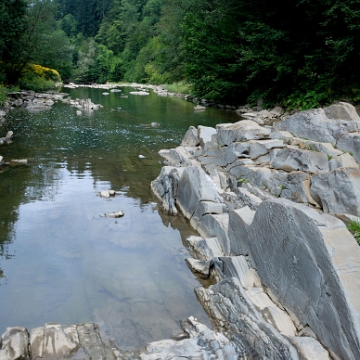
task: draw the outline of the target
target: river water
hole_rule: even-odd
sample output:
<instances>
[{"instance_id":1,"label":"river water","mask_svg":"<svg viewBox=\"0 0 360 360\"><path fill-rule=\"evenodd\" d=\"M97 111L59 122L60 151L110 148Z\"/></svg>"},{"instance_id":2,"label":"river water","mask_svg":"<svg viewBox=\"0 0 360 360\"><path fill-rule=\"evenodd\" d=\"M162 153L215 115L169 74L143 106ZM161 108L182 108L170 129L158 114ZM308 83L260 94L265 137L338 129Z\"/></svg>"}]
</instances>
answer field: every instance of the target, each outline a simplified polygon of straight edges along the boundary
<instances>
[{"instance_id":1,"label":"river water","mask_svg":"<svg viewBox=\"0 0 360 360\"><path fill-rule=\"evenodd\" d=\"M181 99L160 97L152 93L148 96L129 95L130 88L123 87L121 92L104 96L101 89L62 89L73 98L91 98L93 103L103 104L104 108L87 115L77 116L74 108L58 102L50 110L34 113L16 109L10 112L5 123L0 126L0 137L10 130L14 131L14 143L0 147L0 152L5 161L27 157L29 165L21 167L5 167L0 173L0 334L9 326L24 326L29 329L40 326L47 322L58 322L64 325L94 321L123 349L140 347L151 341L170 337L180 331L179 322L191 315L210 325L205 313L195 297L193 289L201 284L186 266L184 260L189 254L182 241L188 236L195 234L186 220L180 216L170 217L164 214L150 190L150 183L159 174L163 161L158 154L159 149L177 146L190 125L214 126L218 123L235 121L239 118L234 113L212 109L197 113L193 111L194 105ZM116 198L106 199L97 196L98 192L110 189L117 190ZM103 213L122 210L126 215L119 219L107 219ZM151 127L152 122L160 123L158 127Z\"/></svg>"}]
</instances>

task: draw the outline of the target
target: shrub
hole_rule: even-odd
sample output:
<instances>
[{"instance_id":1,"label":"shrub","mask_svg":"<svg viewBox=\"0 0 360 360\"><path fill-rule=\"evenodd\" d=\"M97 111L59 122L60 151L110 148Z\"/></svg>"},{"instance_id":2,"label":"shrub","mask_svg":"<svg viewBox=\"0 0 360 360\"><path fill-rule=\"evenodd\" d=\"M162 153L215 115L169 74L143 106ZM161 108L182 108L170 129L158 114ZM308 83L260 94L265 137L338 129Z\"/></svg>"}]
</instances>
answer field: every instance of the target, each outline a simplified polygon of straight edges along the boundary
<instances>
[{"instance_id":1,"label":"shrub","mask_svg":"<svg viewBox=\"0 0 360 360\"><path fill-rule=\"evenodd\" d=\"M42 91L55 88L55 82L60 82L61 78L59 74L56 70L48 68L35 64L28 64L22 72L22 76L19 80L19 84L21 88L29 90L38 91Z\"/></svg>"},{"instance_id":2,"label":"shrub","mask_svg":"<svg viewBox=\"0 0 360 360\"><path fill-rule=\"evenodd\" d=\"M359 245L360 243L360 221L358 220L349 220L347 224L347 229L351 232L358 243Z\"/></svg>"},{"instance_id":3,"label":"shrub","mask_svg":"<svg viewBox=\"0 0 360 360\"><path fill-rule=\"evenodd\" d=\"M185 94L190 94L191 92L191 84L185 81L181 81L170 84L166 84L165 86L168 91L171 92Z\"/></svg>"}]
</instances>

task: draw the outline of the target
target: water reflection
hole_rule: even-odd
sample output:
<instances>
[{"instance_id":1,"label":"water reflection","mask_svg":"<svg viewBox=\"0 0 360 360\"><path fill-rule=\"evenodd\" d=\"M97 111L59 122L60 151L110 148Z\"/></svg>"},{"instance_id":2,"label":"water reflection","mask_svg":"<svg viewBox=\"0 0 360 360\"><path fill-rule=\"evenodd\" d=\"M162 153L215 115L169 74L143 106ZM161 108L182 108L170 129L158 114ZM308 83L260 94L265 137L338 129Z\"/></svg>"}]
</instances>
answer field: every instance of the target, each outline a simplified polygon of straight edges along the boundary
<instances>
[{"instance_id":1,"label":"water reflection","mask_svg":"<svg viewBox=\"0 0 360 360\"><path fill-rule=\"evenodd\" d=\"M113 92L105 98L98 89L70 90L73 97L90 97L93 102L103 104L104 108L89 115L77 116L75 109L63 104L57 104L49 111L30 114L17 109L10 114L1 131L13 130L15 134L14 143L0 148L1 155L8 161L13 158L29 158L29 165L25 167L7 168L0 176L0 244L1 266L6 276L0 287L0 332L4 331L6 327L19 325L31 328L53 321L66 324L95 321L123 347L139 347L150 341L169 337L179 330L179 321L193 314L207 323L206 315L196 300L192 289L199 284L183 261L189 255L183 245L183 239L193 233L186 220L180 218L170 218L159 210L150 189L150 183L159 173L162 161L157 152L162 148L168 148L179 143L188 126L202 124L210 125L236 120L235 115L210 110L207 114L194 114L192 105L178 99L162 98L152 94L146 97L129 96L126 100ZM96 195L100 190L116 189L119 193L114 199L103 199ZM120 219L108 219L103 216L105 212L123 210L126 215ZM150 122L159 122L159 127L152 127Z\"/></svg>"}]
</instances>

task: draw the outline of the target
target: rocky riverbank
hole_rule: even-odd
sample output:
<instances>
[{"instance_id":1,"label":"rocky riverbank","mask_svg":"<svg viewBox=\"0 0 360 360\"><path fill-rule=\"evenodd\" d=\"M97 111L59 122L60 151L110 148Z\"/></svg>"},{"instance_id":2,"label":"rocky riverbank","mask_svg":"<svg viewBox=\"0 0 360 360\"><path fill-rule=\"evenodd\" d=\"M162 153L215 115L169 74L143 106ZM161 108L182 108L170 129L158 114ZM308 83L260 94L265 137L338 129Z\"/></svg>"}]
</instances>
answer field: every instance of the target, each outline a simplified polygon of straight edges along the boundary
<instances>
[{"instance_id":1,"label":"rocky riverbank","mask_svg":"<svg viewBox=\"0 0 360 360\"><path fill-rule=\"evenodd\" d=\"M176 215L181 211L199 235L186 240L193 256L187 259L187 264L198 277L211 280L212 285L195 288L196 295L214 324L215 330L211 330L191 317L181 324L183 331L172 339L154 342L137 351L121 351L93 324L63 326L51 323L29 331L22 327L10 328L1 336L0 355L4 360L34 360L38 357L53 359L59 358L78 359L214 359L358 359L360 354L359 302L360 288L360 250L354 238L340 219L358 219L360 206L359 195L359 157L360 119L351 105L342 103L327 108L297 113L290 117L273 113L264 127L259 125L264 118L258 111L252 115L243 112L247 118L234 124L220 124L215 128L202 126L190 127L180 147L159 152L168 162L151 186L169 214ZM8 134L4 140L10 141Z\"/></svg>"},{"instance_id":2,"label":"rocky riverbank","mask_svg":"<svg viewBox=\"0 0 360 360\"><path fill-rule=\"evenodd\" d=\"M90 99L72 99L68 98L69 94L63 93L51 92L40 93L36 93L32 91L21 91L17 92L12 92L8 93L8 98L3 105L3 109L0 114L0 121L6 117L6 112L17 107L23 108L28 111L41 111L50 109L54 104L58 101L68 104L73 107L77 108L78 110L86 112L90 112L102 108L102 105L97 104L93 104Z\"/></svg>"},{"instance_id":3,"label":"rocky riverbank","mask_svg":"<svg viewBox=\"0 0 360 360\"><path fill-rule=\"evenodd\" d=\"M236 345L239 358L266 359L360 359L360 330L359 323L360 301L360 249L352 235L340 219L360 219L360 178L359 161L360 118L351 104L341 103L326 108L297 113L271 126L261 126L252 120L243 120L233 124L219 124L216 129L203 126L189 128L179 148L160 151L168 164L152 184L152 188L170 214L176 215L180 210L200 235L187 240L195 255L186 261L194 272L205 278L211 278L217 283L208 288L200 287L196 289L196 294L217 328Z\"/></svg>"}]
</instances>

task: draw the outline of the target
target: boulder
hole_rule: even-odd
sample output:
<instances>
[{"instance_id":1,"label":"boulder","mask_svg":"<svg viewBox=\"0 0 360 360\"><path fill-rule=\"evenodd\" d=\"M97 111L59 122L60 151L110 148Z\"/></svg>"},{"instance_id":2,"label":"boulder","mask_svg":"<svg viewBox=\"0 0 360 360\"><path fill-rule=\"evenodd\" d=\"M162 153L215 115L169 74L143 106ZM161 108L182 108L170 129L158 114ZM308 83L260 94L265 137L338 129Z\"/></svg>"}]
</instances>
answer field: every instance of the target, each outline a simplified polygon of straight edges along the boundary
<instances>
[{"instance_id":1,"label":"boulder","mask_svg":"<svg viewBox=\"0 0 360 360\"><path fill-rule=\"evenodd\" d=\"M151 182L151 188L153 192L158 198L162 203L164 210L170 215L177 215L178 212L175 204L175 200L177 193L178 183L181 176L185 168L179 168L168 166L164 166L161 170L160 174L155 180Z\"/></svg>"},{"instance_id":2,"label":"boulder","mask_svg":"<svg viewBox=\"0 0 360 360\"><path fill-rule=\"evenodd\" d=\"M181 144L181 146L191 147L195 147L199 145L200 143L199 134L198 136L198 131L194 126L190 126L186 133L185 134Z\"/></svg>"},{"instance_id":3,"label":"boulder","mask_svg":"<svg viewBox=\"0 0 360 360\"><path fill-rule=\"evenodd\" d=\"M276 199L262 202L255 214L236 210L229 213L229 236L231 248L249 256L263 283L286 309L292 313L304 324L308 324L324 346L328 348L335 358L354 360L360 358L360 330L359 325L360 301L360 249L352 236L341 221L329 215L321 213L306 206L282 199Z\"/></svg>"},{"instance_id":4,"label":"boulder","mask_svg":"<svg viewBox=\"0 0 360 360\"><path fill-rule=\"evenodd\" d=\"M228 228L229 216L226 212L222 214L205 214L200 220L195 222L192 218L190 223L198 232L203 238L207 238L216 237L219 244L222 250L223 254L227 255L231 255L230 248L230 244L228 236Z\"/></svg>"},{"instance_id":5,"label":"boulder","mask_svg":"<svg viewBox=\"0 0 360 360\"><path fill-rule=\"evenodd\" d=\"M249 142L250 146L250 150L249 155L252 159L255 159L270 152L273 148L282 148L285 146L282 140L270 139L272 140L250 140Z\"/></svg>"},{"instance_id":6,"label":"boulder","mask_svg":"<svg viewBox=\"0 0 360 360\"><path fill-rule=\"evenodd\" d=\"M320 142L336 143L340 136L346 133L359 131L360 127L360 121L348 120L337 120L329 119L326 115L324 109L317 109L315 110L308 110L297 113L274 125L275 129L288 131L300 137Z\"/></svg>"},{"instance_id":7,"label":"boulder","mask_svg":"<svg viewBox=\"0 0 360 360\"><path fill-rule=\"evenodd\" d=\"M314 175L311 180L311 195L322 207L324 212L331 213L348 213L356 216L360 216L360 168L339 168L328 172L330 173Z\"/></svg>"},{"instance_id":8,"label":"boulder","mask_svg":"<svg viewBox=\"0 0 360 360\"><path fill-rule=\"evenodd\" d=\"M221 124L217 125L217 139L220 146L227 146L234 142L265 139L269 139L271 134L271 130L260 126L255 122L251 120L244 120L231 124Z\"/></svg>"},{"instance_id":9,"label":"boulder","mask_svg":"<svg viewBox=\"0 0 360 360\"><path fill-rule=\"evenodd\" d=\"M199 125L198 128L198 134L201 146L204 147L204 145L208 142L212 141L212 136L216 134L216 130L215 128Z\"/></svg>"},{"instance_id":10,"label":"boulder","mask_svg":"<svg viewBox=\"0 0 360 360\"><path fill-rule=\"evenodd\" d=\"M67 332L60 324L52 323L47 323L41 328L36 328L31 331L30 342L31 353L34 360L38 357L43 358L48 358L69 357L77 351L79 345L79 341L76 330L76 326L69 327ZM67 333L71 334L69 337Z\"/></svg>"},{"instance_id":11,"label":"boulder","mask_svg":"<svg viewBox=\"0 0 360 360\"><path fill-rule=\"evenodd\" d=\"M294 147L289 147L282 149L273 149L270 153L270 166L274 168L279 170L283 170L288 172L295 171L301 171L311 173L316 173L327 172L329 169L328 161L328 157L324 153L307 150L298 149Z\"/></svg>"},{"instance_id":12,"label":"boulder","mask_svg":"<svg viewBox=\"0 0 360 360\"><path fill-rule=\"evenodd\" d=\"M342 150L345 151L350 152L357 162L358 163L360 164L360 132L353 132L355 133L350 133L342 135L339 139L337 143L337 147Z\"/></svg>"},{"instance_id":13,"label":"boulder","mask_svg":"<svg viewBox=\"0 0 360 360\"><path fill-rule=\"evenodd\" d=\"M215 142L214 145L214 152L210 155L217 157L212 161L217 165L223 167L227 166L235 161L240 158L245 159L249 158L250 147L250 143L234 143L229 146L223 147L218 150ZM206 149L205 147L205 151L209 151Z\"/></svg>"},{"instance_id":14,"label":"boulder","mask_svg":"<svg viewBox=\"0 0 360 360\"><path fill-rule=\"evenodd\" d=\"M278 106L275 107L271 110L270 111L271 114L276 117L279 117L284 114L284 109Z\"/></svg>"},{"instance_id":15,"label":"boulder","mask_svg":"<svg viewBox=\"0 0 360 360\"><path fill-rule=\"evenodd\" d=\"M1 337L1 341L0 358L3 360L30 360L30 355L28 346L29 340L29 334L26 328L22 327L13 327L11 328L7 328L5 333Z\"/></svg>"},{"instance_id":16,"label":"boulder","mask_svg":"<svg viewBox=\"0 0 360 360\"><path fill-rule=\"evenodd\" d=\"M360 121L360 118L356 111L355 107L352 105L348 103L342 102L340 102L324 108L325 113L328 119L336 119L354 121Z\"/></svg>"},{"instance_id":17,"label":"boulder","mask_svg":"<svg viewBox=\"0 0 360 360\"><path fill-rule=\"evenodd\" d=\"M200 164L194 159L194 158L189 151L184 147L180 146L176 148L168 150L161 150L159 151L159 155L166 159L166 163L169 165L176 167L183 167Z\"/></svg>"},{"instance_id":18,"label":"boulder","mask_svg":"<svg viewBox=\"0 0 360 360\"><path fill-rule=\"evenodd\" d=\"M202 359L234 359L238 358L238 352L234 343L230 341L223 335L217 332L211 330L204 325L200 323L191 316L187 321L181 324L185 334L180 340L163 340L150 343L141 351L140 360L179 359L189 360Z\"/></svg>"},{"instance_id":19,"label":"boulder","mask_svg":"<svg viewBox=\"0 0 360 360\"><path fill-rule=\"evenodd\" d=\"M200 166L192 166L185 168L178 183L176 202L187 219L191 219L200 202L203 201L209 201L221 204L222 200L217 191L216 185Z\"/></svg>"},{"instance_id":20,"label":"boulder","mask_svg":"<svg viewBox=\"0 0 360 360\"><path fill-rule=\"evenodd\" d=\"M198 259L205 260L210 260L216 257L223 256L223 252L217 238L216 237L212 238L204 238L196 236L191 236L186 239L186 243L193 249L196 254Z\"/></svg>"},{"instance_id":21,"label":"boulder","mask_svg":"<svg viewBox=\"0 0 360 360\"><path fill-rule=\"evenodd\" d=\"M288 173L273 171L270 178L270 182L265 182L263 183L268 184L270 192L275 196L287 199L300 203L311 204L315 206L319 206L316 202L311 195L310 190L310 182L311 176L307 173L296 171Z\"/></svg>"},{"instance_id":22,"label":"boulder","mask_svg":"<svg viewBox=\"0 0 360 360\"><path fill-rule=\"evenodd\" d=\"M124 216L124 212L120 210L119 211L113 212L105 213L105 217L110 218L119 218Z\"/></svg>"}]
</instances>

